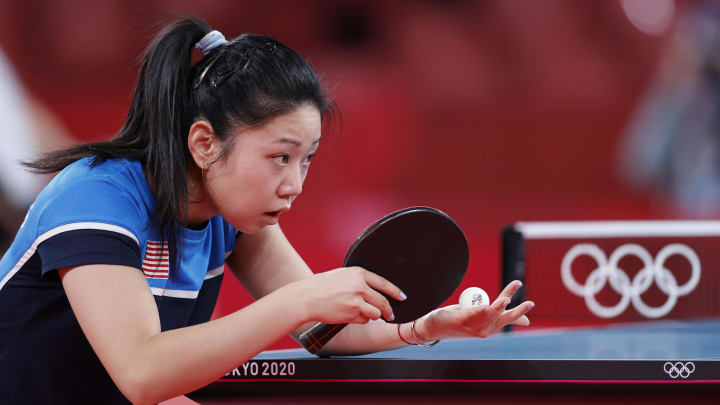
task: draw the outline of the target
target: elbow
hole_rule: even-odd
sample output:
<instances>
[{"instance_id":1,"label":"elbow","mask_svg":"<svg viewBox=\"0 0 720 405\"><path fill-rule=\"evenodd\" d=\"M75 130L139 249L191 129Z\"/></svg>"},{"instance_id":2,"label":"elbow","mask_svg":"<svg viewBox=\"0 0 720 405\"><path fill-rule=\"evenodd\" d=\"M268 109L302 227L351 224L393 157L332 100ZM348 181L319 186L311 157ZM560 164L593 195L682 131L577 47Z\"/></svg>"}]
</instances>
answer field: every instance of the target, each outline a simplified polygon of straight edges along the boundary
<instances>
[{"instance_id":1,"label":"elbow","mask_svg":"<svg viewBox=\"0 0 720 405\"><path fill-rule=\"evenodd\" d=\"M157 398L157 384L153 384L153 379L149 377L139 367L127 370L120 376L117 379L113 378L118 388L126 398L130 402L137 405L146 404L156 404L165 398Z\"/></svg>"}]
</instances>

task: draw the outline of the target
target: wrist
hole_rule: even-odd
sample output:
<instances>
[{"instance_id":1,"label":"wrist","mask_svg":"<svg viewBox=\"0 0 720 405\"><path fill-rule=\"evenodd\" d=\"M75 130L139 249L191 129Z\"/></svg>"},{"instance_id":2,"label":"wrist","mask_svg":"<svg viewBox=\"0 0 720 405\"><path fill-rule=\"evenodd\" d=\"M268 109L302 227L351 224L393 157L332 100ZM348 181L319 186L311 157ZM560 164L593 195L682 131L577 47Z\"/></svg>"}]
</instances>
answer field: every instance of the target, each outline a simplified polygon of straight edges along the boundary
<instances>
[{"instance_id":1,"label":"wrist","mask_svg":"<svg viewBox=\"0 0 720 405\"><path fill-rule=\"evenodd\" d=\"M406 339L403 335L403 326L408 326L404 329L409 330L411 326L410 324L402 324L398 323L397 326L397 332L399 337L401 341L407 345L413 345L417 344L412 342L412 337Z\"/></svg>"},{"instance_id":2,"label":"wrist","mask_svg":"<svg viewBox=\"0 0 720 405\"><path fill-rule=\"evenodd\" d=\"M424 338L420 337L416 331L416 327L417 321L414 321L411 325L411 330L414 338L417 344L425 348L430 348L434 346L439 343L439 340L435 340L429 341Z\"/></svg>"},{"instance_id":3,"label":"wrist","mask_svg":"<svg viewBox=\"0 0 720 405\"><path fill-rule=\"evenodd\" d=\"M269 294L274 299L278 300L282 312L287 313L290 317L296 321L295 329L299 328L311 321L314 320L310 310L310 305L307 304L307 300L302 299L308 295L301 291L301 287L298 282L294 282L281 287Z\"/></svg>"},{"instance_id":4,"label":"wrist","mask_svg":"<svg viewBox=\"0 0 720 405\"><path fill-rule=\"evenodd\" d=\"M432 315L431 313L420 318L416 321L415 328L416 332L423 340L428 341L438 339Z\"/></svg>"}]
</instances>

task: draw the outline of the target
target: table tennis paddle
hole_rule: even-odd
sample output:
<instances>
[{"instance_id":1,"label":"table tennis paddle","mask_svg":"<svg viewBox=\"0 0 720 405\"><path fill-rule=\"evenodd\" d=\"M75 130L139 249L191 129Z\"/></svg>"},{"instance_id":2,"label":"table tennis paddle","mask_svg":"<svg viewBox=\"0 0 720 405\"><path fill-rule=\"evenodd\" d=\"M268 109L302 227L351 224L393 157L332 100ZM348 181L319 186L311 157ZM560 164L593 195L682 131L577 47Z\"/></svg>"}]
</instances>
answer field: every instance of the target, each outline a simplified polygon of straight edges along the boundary
<instances>
[{"instance_id":1,"label":"table tennis paddle","mask_svg":"<svg viewBox=\"0 0 720 405\"><path fill-rule=\"evenodd\" d=\"M408 298L404 301L398 301L387 296L395 316L393 323L406 323L417 319L436 308L449 298L459 285L465 275L469 260L469 253L467 240L463 232L454 220L444 213L436 209L427 207L411 207L394 212L378 220L364 231L350 247L344 260L343 267L358 266L384 277L405 292ZM316 353L347 324L327 324L319 322L301 334L298 339L309 352Z\"/></svg>"}]
</instances>

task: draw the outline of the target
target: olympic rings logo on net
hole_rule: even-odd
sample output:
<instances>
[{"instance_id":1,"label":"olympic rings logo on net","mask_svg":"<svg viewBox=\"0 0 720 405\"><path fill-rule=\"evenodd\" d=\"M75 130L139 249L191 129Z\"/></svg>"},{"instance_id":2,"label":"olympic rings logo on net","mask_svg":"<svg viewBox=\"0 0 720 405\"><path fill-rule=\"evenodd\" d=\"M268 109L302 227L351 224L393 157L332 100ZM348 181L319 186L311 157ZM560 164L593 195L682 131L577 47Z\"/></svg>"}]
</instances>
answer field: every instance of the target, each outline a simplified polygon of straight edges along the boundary
<instances>
[{"instance_id":1,"label":"olympic rings logo on net","mask_svg":"<svg viewBox=\"0 0 720 405\"><path fill-rule=\"evenodd\" d=\"M685 379L689 377L695 370L695 366L693 362L689 362L685 363L679 362L671 363L673 362L665 362L663 368L663 369L671 378L675 379L679 377Z\"/></svg>"},{"instance_id":2,"label":"olympic rings logo on net","mask_svg":"<svg viewBox=\"0 0 720 405\"><path fill-rule=\"evenodd\" d=\"M697 254L687 245L677 243L666 246L658 252L655 260L643 246L636 244L626 244L619 247L607 258L604 252L595 244L579 244L571 248L564 256L561 267L561 276L563 283L571 293L584 298L588 309L597 316L604 318L611 318L623 313L631 302L636 310L642 315L648 318L659 318L669 313L675 305L679 296L687 295L698 285L701 273L701 265ZM680 255L689 261L691 268L691 278L684 284L679 286L675 277L664 265L667 259L674 255ZM572 275L572 263L578 256L591 256L599 266L591 272L583 285L579 284ZM665 303L657 307L648 306L640 296L649 289L654 281L667 298ZM635 256L643 262L643 268L631 279L618 265L619 261L626 256ZM613 290L622 297L616 305L606 306L599 303L595 297L604 287L608 281Z\"/></svg>"}]
</instances>

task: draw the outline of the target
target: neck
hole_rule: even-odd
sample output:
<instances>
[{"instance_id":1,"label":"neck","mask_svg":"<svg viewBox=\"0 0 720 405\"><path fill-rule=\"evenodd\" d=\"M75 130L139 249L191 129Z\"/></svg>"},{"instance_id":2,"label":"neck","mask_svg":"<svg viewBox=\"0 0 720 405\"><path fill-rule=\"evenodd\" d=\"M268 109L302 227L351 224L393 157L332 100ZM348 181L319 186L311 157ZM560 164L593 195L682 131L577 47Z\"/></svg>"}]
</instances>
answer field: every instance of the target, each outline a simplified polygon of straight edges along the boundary
<instances>
[{"instance_id":1,"label":"neck","mask_svg":"<svg viewBox=\"0 0 720 405\"><path fill-rule=\"evenodd\" d=\"M201 170L195 164L188 168L188 192L189 202L187 220L186 226L192 228L197 227L201 227L213 216L217 215L216 211L207 193L206 186Z\"/></svg>"}]
</instances>

